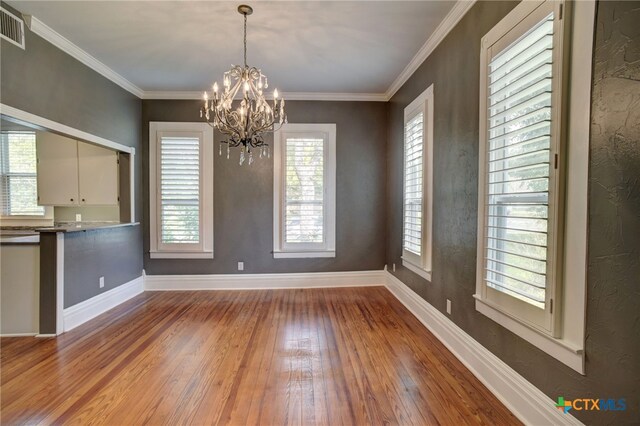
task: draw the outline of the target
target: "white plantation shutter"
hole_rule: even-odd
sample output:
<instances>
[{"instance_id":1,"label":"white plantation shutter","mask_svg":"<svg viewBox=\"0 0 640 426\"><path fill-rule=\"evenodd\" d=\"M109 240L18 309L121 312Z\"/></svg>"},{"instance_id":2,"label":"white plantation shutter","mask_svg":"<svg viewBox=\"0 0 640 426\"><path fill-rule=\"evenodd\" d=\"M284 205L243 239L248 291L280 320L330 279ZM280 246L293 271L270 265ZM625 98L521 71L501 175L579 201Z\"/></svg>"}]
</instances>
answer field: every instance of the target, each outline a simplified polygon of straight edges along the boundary
<instances>
[{"instance_id":1,"label":"white plantation shutter","mask_svg":"<svg viewBox=\"0 0 640 426\"><path fill-rule=\"evenodd\" d=\"M198 244L200 240L200 143L199 137L181 137L161 136L160 141L160 198L160 239L162 244Z\"/></svg>"},{"instance_id":2,"label":"white plantation shutter","mask_svg":"<svg viewBox=\"0 0 640 426\"><path fill-rule=\"evenodd\" d=\"M273 226L274 258L296 258L335 257L336 201L336 124L317 124L287 123L274 133L274 222Z\"/></svg>"},{"instance_id":3,"label":"white plantation shutter","mask_svg":"<svg viewBox=\"0 0 640 426\"><path fill-rule=\"evenodd\" d=\"M433 193L433 139L434 105L434 86L431 85L407 106L404 111L403 184L403 228L402 251L402 265L423 278L431 280L432 227Z\"/></svg>"},{"instance_id":4,"label":"white plantation shutter","mask_svg":"<svg viewBox=\"0 0 640 426\"><path fill-rule=\"evenodd\" d=\"M551 304L555 289L557 239L559 223L557 218L559 198L557 170L557 157L560 142L558 112L560 100L559 52L555 51L560 39L556 33L553 4L549 4L539 8L505 35L498 46L488 47L485 66L486 84L483 118L486 122L481 150L480 229L479 277L484 287L484 298L491 300L522 319L548 331L552 329Z\"/></svg>"},{"instance_id":5,"label":"white plantation shutter","mask_svg":"<svg viewBox=\"0 0 640 426\"><path fill-rule=\"evenodd\" d=\"M206 123L196 122L149 122L149 133L150 231L149 252L151 258L166 259L213 259L213 128Z\"/></svg>"},{"instance_id":6,"label":"white plantation shutter","mask_svg":"<svg viewBox=\"0 0 640 426\"><path fill-rule=\"evenodd\" d=\"M405 124L404 173L404 250L411 252L417 256L421 256L422 252L423 195L423 128L424 114L420 112Z\"/></svg>"},{"instance_id":7,"label":"white plantation shutter","mask_svg":"<svg viewBox=\"0 0 640 426\"><path fill-rule=\"evenodd\" d=\"M1 216L44 216L45 209L37 204L37 195L36 133L28 131L10 131L0 133L0 192Z\"/></svg>"},{"instance_id":8,"label":"white plantation shutter","mask_svg":"<svg viewBox=\"0 0 640 426\"><path fill-rule=\"evenodd\" d=\"M324 170L325 142L324 138L308 137L304 138L288 137L285 142L285 212L284 229L285 243L323 243L324 239Z\"/></svg>"}]
</instances>

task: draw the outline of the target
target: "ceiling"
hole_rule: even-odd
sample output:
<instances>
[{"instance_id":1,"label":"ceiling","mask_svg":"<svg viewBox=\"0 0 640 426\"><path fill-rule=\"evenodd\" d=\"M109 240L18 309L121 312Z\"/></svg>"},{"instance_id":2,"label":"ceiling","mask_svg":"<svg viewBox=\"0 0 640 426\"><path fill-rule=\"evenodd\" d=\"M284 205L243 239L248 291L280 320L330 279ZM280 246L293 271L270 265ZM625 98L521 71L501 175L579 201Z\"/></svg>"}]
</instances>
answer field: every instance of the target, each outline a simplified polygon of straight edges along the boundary
<instances>
[{"instance_id":1,"label":"ceiling","mask_svg":"<svg viewBox=\"0 0 640 426\"><path fill-rule=\"evenodd\" d=\"M248 63L260 67L269 78L270 86L286 92L385 93L456 3L449 1L253 1L254 14L248 17ZM242 63L242 16L235 11L239 2L197 1L8 1L10 5L26 15L32 15L144 91L201 91L207 88L233 64Z\"/></svg>"}]
</instances>

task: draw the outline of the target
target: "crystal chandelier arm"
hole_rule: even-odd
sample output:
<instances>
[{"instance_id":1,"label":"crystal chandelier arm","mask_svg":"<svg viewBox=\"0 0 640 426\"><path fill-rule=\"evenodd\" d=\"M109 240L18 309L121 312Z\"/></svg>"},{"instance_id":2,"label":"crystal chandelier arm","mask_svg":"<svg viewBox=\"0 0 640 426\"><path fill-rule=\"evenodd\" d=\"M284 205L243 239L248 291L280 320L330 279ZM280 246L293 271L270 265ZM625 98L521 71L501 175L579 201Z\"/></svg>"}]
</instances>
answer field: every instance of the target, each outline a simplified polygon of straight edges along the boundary
<instances>
[{"instance_id":1,"label":"crystal chandelier arm","mask_svg":"<svg viewBox=\"0 0 640 426\"><path fill-rule=\"evenodd\" d=\"M242 136L238 130L238 116L237 111L232 111L234 112L223 114L217 114L220 125L220 129L222 132L233 136L234 135L239 138Z\"/></svg>"},{"instance_id":2,"label":"crystal chandelier arm","mask_svg":"<svg viewBox=\"0 0 640 426\"><path fill-rule=\"evenodd\" d=\"M225 100L228 101L233 102L240 88L242 82L241 79L238 79L233 86L225 96Z\"/></svg>"},{"instance_id":3,"label":"crystal chandelier arm","mask_svg":"<svg viewBox=\"0 0 640 426\"><path fill-rule=\"evenodd\" d=\"M271 115L269 115L267 120L266 120L259 125L255 127L252 129L254 133L260 133L266 131L272 126L273 126L275 121Z\"/></svg>"}]
</instances>

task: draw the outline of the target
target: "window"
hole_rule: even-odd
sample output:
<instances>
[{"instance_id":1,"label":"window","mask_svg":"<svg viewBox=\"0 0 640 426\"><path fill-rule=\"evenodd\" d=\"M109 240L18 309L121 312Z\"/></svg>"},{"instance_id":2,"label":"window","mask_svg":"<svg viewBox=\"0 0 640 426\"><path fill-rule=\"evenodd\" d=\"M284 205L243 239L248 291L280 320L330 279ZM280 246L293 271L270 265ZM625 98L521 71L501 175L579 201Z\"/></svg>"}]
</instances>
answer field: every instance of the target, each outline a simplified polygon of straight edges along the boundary
<instances>
[{"instance_id":1,"label":"window","mask_svg":"<svg viewBox=\"0 0 640 426\"><path fill-rule=\"evenodd\" d=\"M37 182L36 133L32 131L3 131L0 135L0 169L1 181L0 185L1 215L8 218L45 218L45 207L38 205Z\"/></svg>"},{"instance_id":2,"label":"window","mask_svg":"<svg viewBox=\"0 0 640 426\"><path fill-rule=\"evenodd\" d=\"M402 257L404 266L426 279L431 280L432 210L433 113L433 84L405 109L404 118L404 167L403 216L403 248Z\"/></svg>"},{"instance_id":3,"label":"window","mask_svg":"<svg viewBox=\"0 0 640 426\"><path fill-rule=\"evenodd\" d=\"M335 218L336 128L335 124L286 124L274 134L274 258L331 257L335 257Z\"/></svg>"},{"instance_id":4,"label":"window","mask_svg":"<svg viewBox=\"0 0 640 426\"><path fill-rule=\"evenodd\" d=\"M478 241L476 309L578 371L584 372L584 316L584 269L586 254L586 216L587 157L579 139L588 131L590 76L583 76L585 68L590 69L590 48L592 33L587 24L576 27L572 36L575 51L581 53L570 60L564 48L565 36L564 2L549 1L522 2L482 39L481 66ZM593 22L593 4L584 3L572 11ZM574 194L585 194L567 204L568 182ZM571 73L571 80L562 79L568 68ZM565 253L565 245L572 247L572 254Z\"/></svg>"},{"instance_id":5,"label":"window","mask_svg":"<svg viewBox=\"0 0 640 426\"><path fill-rule=\"evenodd\" d=\"M150 127L150 237L150 258L213 258L213 132L210 126L205 123L177 123L151 122Z\"/></svg>"}]
</instances>

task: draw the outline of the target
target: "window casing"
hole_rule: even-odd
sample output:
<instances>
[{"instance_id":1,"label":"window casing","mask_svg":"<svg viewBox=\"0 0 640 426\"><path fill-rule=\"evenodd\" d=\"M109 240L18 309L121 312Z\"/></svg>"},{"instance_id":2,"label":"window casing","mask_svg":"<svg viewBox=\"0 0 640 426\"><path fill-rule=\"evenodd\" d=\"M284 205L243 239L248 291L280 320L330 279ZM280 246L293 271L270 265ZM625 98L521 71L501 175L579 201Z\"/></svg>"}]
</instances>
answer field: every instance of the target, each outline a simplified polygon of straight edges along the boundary
<instances>
[{"instance_id":1,"label":"window casing","mask_svg":"<svg viewBox=\"0 0 640 426\"><path fill-rule=\"evenodd\" d=\"M583 142L588 139L590 92L590 64L595 2L530 1L521 3L483 38L481 46L480 95L479 193L476 309L579 372L584 373L584 336L587 185L588 155ZM570 21L578 24L569 32Z\"/></svg>"},{"instance_id":2,"label":"window casing","mask_svg":"<svg viewBox=\"0 0 640 426\"><path fill-rule=\"evenodd\" d=\"M294 124L290 123L282 126L274 135L274 258L335 257L335 211L336 183L335 179L336 167L336 124Z\"/></svg>"},{"instance_id":3,"label":"window casing","mask_svg":"<svg viewBox=\"0 0 640 426\"><path fill-rule=\"evenodd\" d=\"M150 258L213 258L213 130L205 123L182 123L150 122Z\"/></svg>"},{"instance_id":4,"label":"window casing","mask_svg":"<svg viewBox=\"0 0 640 426\"><path fill-rule=\"evenodd\" d=\"M433 113L434 109L433 84L405 108L404 117L403 183L403 243L402 258L404 266L426 279L431 280L432 230L433 135Z\"/></svg>"},{"instance_id":5,"label":"window casing","mask_svg":"<svg viewBox=\"0 0 640 426\"><path fill-rule=\"evenodd\" d=\"M4 221L22 221L27 222L35 220L52 219L52 208L38 205L37 184L36 131L2 131L0 135L0 203L1 208L0 215Z\"/></svg>"}]
</instances>

